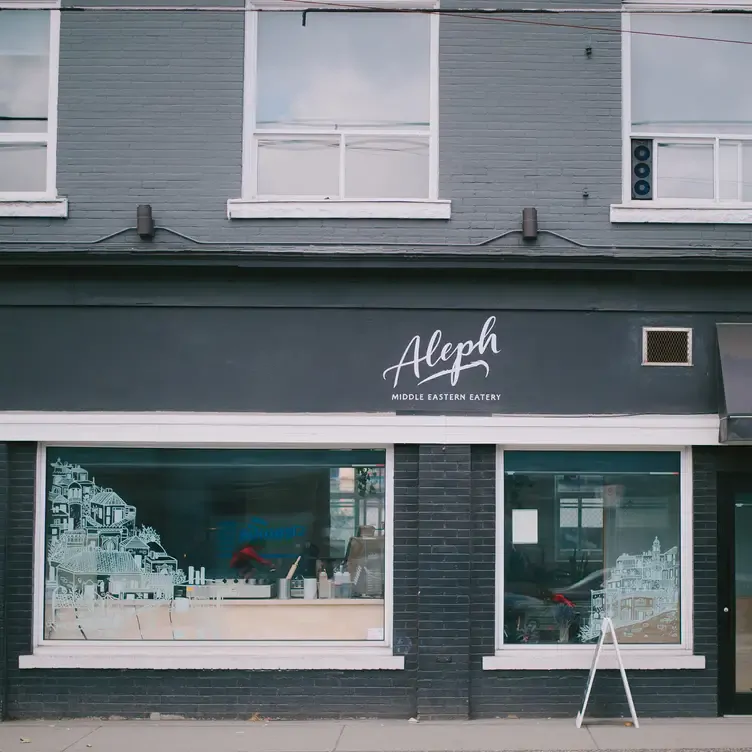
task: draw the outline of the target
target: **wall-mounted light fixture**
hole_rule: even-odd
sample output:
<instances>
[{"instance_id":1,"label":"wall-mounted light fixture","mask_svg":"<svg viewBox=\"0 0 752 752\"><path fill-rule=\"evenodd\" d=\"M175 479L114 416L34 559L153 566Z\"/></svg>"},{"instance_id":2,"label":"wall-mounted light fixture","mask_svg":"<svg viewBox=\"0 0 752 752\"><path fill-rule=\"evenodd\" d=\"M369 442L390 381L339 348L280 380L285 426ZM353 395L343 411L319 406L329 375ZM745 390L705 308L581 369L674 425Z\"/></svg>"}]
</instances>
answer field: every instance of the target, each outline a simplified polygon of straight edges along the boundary
<instances>
[{"instance_id":1,"label":"wall-mounted light fixture","mask_svg":"<svg viewBox=\"0 0 752 752\"><path fill-rule=\"evenodd\" d=\"M152 209L151 205L140 205L137 207L136 230L140 238L151 240L155 234L155 225L152 213Z\"/></svg>"},{"instance_id":2,"label":"wall-mounted light fixture","mask_svg":"<svg viewBox=\"0 0 752 752\"><path fill-rule=\"evenodd\" d=\"M523 239L529 241L537 239L538 235L538 231L537 210L534 208L524 208L522 214L522 235Z\"/></svg>"}]
</instances>

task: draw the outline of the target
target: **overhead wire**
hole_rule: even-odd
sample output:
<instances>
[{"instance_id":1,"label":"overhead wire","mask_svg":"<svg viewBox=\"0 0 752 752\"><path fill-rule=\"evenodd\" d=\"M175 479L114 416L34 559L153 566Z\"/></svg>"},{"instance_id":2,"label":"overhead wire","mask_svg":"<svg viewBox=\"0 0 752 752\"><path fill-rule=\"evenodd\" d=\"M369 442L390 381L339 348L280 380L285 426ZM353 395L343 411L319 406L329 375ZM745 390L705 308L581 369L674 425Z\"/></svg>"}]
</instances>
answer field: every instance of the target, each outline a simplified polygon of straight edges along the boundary
<instances>
[{"instance_id":1,"label":"overhead wire","mask_svg":"<svg viewBox=\"0 0 752 752\"><path fill-rule=\"evenodd\" d=\"M383 14L402 13L459 17L474 20L480 20L545 27L560 28L615 34L647 36L742 45L752 45L752 40L744 40L608 27L589 24L578 24L504 17L514 15L620 15L626 12L632 15L752 15L752 7L711 8L689 4L674 8L631 7L605 8L451 8L372 6L315 0L280 0L296 7L288 10L278 7L215 6L165 5L112 5L106 6L88 5L84 6L68 5L55 8L36 6L5 5L0 1L0 10L11 10L33 12L53 10L66 13L97 12L213 13L280 12L323 13L379 13Z\"/></svg>"}]
</instances>

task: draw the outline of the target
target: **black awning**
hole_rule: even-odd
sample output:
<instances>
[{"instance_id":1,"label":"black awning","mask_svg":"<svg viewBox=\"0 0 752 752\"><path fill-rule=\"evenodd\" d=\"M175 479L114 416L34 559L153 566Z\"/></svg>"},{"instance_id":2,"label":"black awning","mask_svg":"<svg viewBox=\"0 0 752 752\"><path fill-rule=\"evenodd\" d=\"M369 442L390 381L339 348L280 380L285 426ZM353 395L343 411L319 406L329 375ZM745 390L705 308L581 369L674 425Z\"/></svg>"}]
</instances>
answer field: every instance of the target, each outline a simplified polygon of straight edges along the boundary
<instances>
[{"instance_id":1,"label":"black awning","mask_svg":"<svg viewBox=\"0 0 752 752\"><path fill-rule=\"evenodd\" d=\"M752 324L717 324L717 334L720 362L720 442L726 444L752 442Z\"/></svg>"}]
</instances>

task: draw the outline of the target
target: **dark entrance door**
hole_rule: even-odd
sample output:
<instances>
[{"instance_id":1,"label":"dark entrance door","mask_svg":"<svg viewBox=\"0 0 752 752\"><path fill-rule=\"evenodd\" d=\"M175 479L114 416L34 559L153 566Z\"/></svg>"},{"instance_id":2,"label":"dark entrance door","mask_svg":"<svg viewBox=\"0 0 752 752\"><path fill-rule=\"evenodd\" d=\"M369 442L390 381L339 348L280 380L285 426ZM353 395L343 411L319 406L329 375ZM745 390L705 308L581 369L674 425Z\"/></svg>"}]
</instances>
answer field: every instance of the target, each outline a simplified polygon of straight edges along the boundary
<instances>
[{"instance_id":1,"label":"dark entrance door","mask_svg":"<svg viewBox=\"0 0 752 752\"><path fill-rule=\"evenodd\" d=\"M719 612L719 649L720 709L723 714L752 714L752 474L723 474L719 480Z\"/></svg>"}]
</instances>

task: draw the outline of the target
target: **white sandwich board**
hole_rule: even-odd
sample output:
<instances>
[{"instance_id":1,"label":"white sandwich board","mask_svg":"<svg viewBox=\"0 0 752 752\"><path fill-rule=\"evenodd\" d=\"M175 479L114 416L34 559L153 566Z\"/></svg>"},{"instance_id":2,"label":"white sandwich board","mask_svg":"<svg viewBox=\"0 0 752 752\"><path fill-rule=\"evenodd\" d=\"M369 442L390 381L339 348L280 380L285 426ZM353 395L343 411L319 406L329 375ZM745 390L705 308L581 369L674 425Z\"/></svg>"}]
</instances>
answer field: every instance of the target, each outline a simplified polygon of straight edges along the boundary
<instances>
[{"instance_id":1,"label":"white sandwich board","mask_svg":"<svg viewBox=\"0 0 752 752\"><path fill-rule=\"evenodd\" d=\"M588 678L582 706L576 717L576 727L580 728L582 724L593 685L597 668L598 661L605 642L606 634L610 632L614 648L634 727L639 728L638 720L624 666L612 619L606 616L603 621L601 627L601 634L596 646Z\"/></svg>"}]
</instances>

